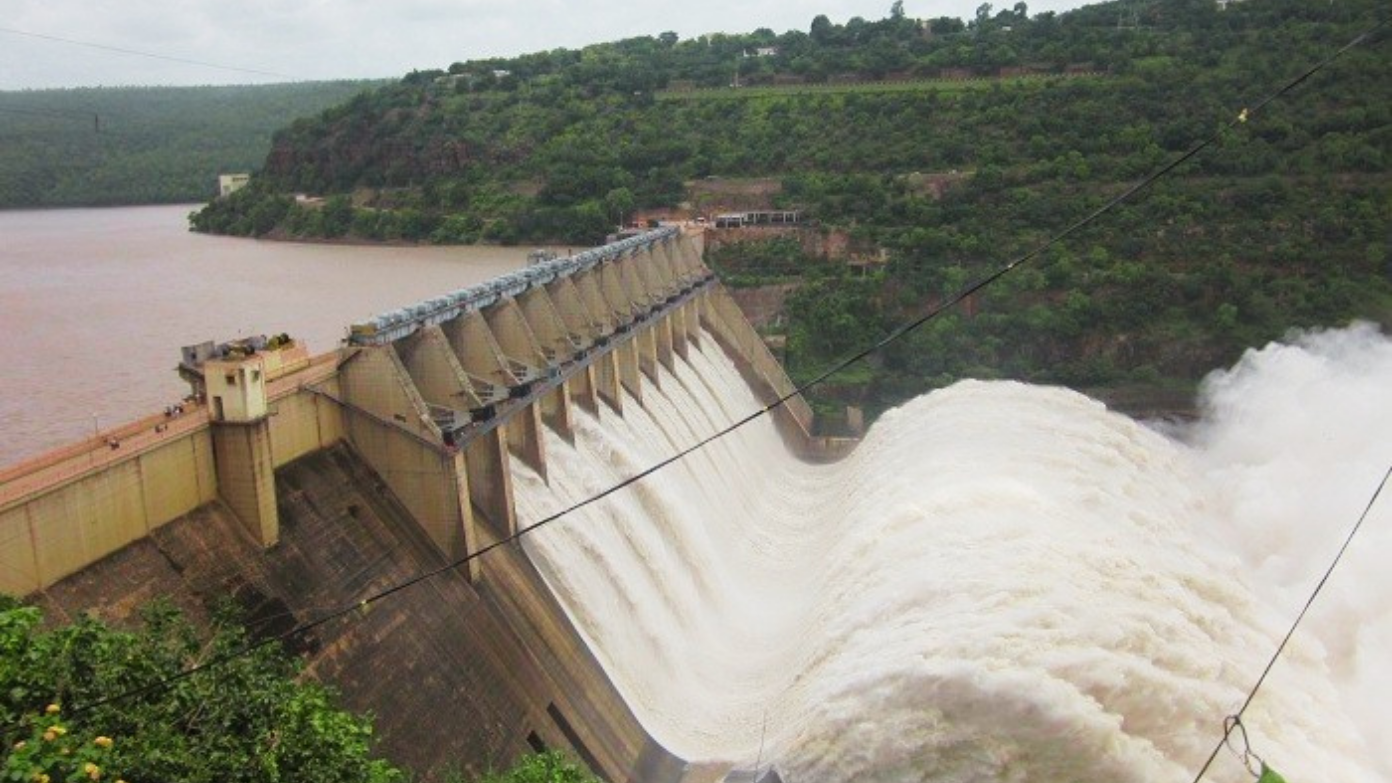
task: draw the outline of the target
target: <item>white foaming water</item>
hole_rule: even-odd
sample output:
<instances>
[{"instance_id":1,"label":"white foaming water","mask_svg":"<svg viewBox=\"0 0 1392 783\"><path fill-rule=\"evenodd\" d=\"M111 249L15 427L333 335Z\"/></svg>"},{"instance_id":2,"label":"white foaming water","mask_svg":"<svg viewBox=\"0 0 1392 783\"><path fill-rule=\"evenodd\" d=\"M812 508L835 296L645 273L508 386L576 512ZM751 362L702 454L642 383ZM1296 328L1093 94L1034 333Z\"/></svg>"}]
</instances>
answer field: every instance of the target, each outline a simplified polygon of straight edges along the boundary
<instances>
[{"instance_id":1,"label":"white foaming water","mask_svg":"<svg viewBox=\"0 0 1392 783\"><path fill-rule=\"evenodd\" d=\"M1178 781L1192 778L1323 570L1392 456L1392 344L1369 327L1360 327L1254 352L1207 384L1205 422L1181 445L1070 391L1011 383L966 382L919 398L883 416L851 458L833 466L808 466L790 458L767 420L760 420L659 473L526 539L530 553L647 729L673 752L692 761L779 764L793 781ZM1391 502L1375 511L1351 554L1246 715L1254 749L1292 781L1390 781L1388 708L1392 620L1387 574L1371 556L1392 538ZM524 467L515 472L520 521L531 522L614 483L759 407L731 364L708 343L639 406L630 398L625 417L580 415L575 447L548 434L549 487ZM1248 779L1225 751L1208 780Z\"/></svg>"}]
</instances>

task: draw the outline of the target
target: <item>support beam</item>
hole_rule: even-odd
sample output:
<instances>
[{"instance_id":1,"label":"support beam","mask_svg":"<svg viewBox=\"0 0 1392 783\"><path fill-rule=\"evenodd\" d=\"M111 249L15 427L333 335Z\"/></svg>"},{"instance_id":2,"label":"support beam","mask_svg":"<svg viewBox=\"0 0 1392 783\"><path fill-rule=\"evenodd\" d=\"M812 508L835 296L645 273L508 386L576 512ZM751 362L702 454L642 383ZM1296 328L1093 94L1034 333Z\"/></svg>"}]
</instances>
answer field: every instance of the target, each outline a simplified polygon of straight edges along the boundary
<instances>
[{"instance_id":1,"label":"support beam","mask_svg":"<svg viewBox=\"0 0 1392 783\"><path fill-rule=\"evenodd\" d=\"M616 413L622 416L623 412L623 402L621 374L618 351L611 351L596 357L592 364L594 374L595 390L597 397L605 403Z\"/></svg>"},{"instance_id":2,"label":"support beam","mask_svg":"<svg viewBox=\"0 0 1392 783\"><path fill-rule=\"evenodd\" d=\"M588 271L568 279L573 285L580 298L573 303L575 310L582 311L592 323L596 324L599 330L595 335L596 338L607 336L613 333L616 325L616 308L607 300L603 291L604 280L602 272Z\"/></svg>"},{"instance_id":3,"label":"support beam","mask_svg":"<svg viewBox=\"0 0 1392 783\"><path fill-rule=\"evenodd\" d=\"M549 300L563 323L567 332L579 341L580 347L589 348L599 338L606 335L611 331L603 321L606 315L601 308L592 309L577 280L573 278L560 278L548 285L545 289ZM591 284L593 297L599 298L598 288L593 288L593 276L585 272L582 278Z\"/></svg>"},{"instance_id":4,"label":"support beam","mask_svg":"<svg viewBox=\"0 0 1392 783\"><path fill-rule=\"evenodd\" d=\"M637 271L637 264L631 254L620 258L609 265L616 270L623 291L636 314L645 314L650 308L654 302L654 297L647 292Z\"/></svg>"},{"instance_id":5,"label":"support beam","mask_svg":"<svg viewBox=\"0 0 1392 783\"><path fill-rule=\"evenodd\" d=\"M704 265L701 260L703 254L704 238L704 232L698 232L690 234L686 234L682 241L678 242L676 255L680 260L682 267L690 274L700 274L704 269Z\"/></svg>"},{"instance_id":6,"label":"support beam","mask_svg":"<svg viewBox=\"0 0 1392 783\"><path fill-rule=\"evenodd\" d=\"M279 541L279 522L269 424L269 419L263 417L259 421L247 423L221 423L213 425L212 441L219 496L243 525L254 541L264 548L272 546Z\"/></svg>"},{"instance_id":7,"label":"support beam","mask_svg":"<svg viewBox=\"0 0 1392 783\"><path fill-rule=\"evenodd\" d=\"M683 359L689 359L689 350L687 318L687 307L685 303L669 310L665 319L671 331L671 343L673 352Z\"/></svg>"},{"instance_id":8,"label":"support beam","mask_svg":"<svg viewBox=\"0 0 1392 783\"><path fill-rule=\"evenodd\" d=\"M669 239L655 244L650 250L654 263L654 269L667 295L671 295L681 289L684 283L681 279L675 264L673 241Z\"/></svg>"},{"instance_id":9,"label":"support beam","mask_svg":"<svg viewBox=\"0 0 1392 783\"><path fill-rule=\"evenodd\" d=\"M623 388L627 390L641 406L643 402L641 377L639 361L639 349L635 338L616 347L613 353L617 360L620 382Z\"/></svg>"},{"instance_id":10,"label":"support beam","mask_svg":"<svg viewBox=\"0 0 1392 783\"><path fill-rule=\"evenodd\" d=\"M650 330L654 335L657 362L671 372L675 374L673 324L672 319L672 312L660 314L651 326Z\"/></svg>"},{"instance_id":11,"label":"support beam","mask_svg":"<svg viewBox=\"0 0 1392 783\"><path fill-rule=\"evenodd\" d=\"M460 411L469 411L482 407L483 403L473 389L461 364L451 347L449 339L440 326L430 325L410 336L393 344L408 374L423 398L429 404Z\"/></svg>"},{"instance_id":12,"label":"support beam","mask_svg":"<svg viewBox=\"0 0 1392 783\"><path fill-rule=\"evenodd\" d=\"M470 491L464 464L457 452L445 445L442 433L429 414L429 407L394 347L389 345L361 348L340 364L340 382L347 436L362 458L382 479L445 558L457 559L469 551L474 523L466 499ZM430 362L438 370L443 361L438 352L444 346L427 338L405 351L424 368ZM444 384L449 380L444 373L434 373L430 382Z\"/></svg>"},{"instance_id":13,"label":"support beam","mask_svg":"<svg viewBox=\"0 0 1392 783\"><path fill-rule=\"evenodd\" d=\"M580 339L571 335L543 287L526 291L513 302L505 301L489 310L490 322L498 327L499 342L507 356L515 358L512 351L526 352L543 374L559 373L561 364L571 361L577 355ZM542 395L537 402L543 421L568 441L573 441L573 428L571 402L568 392L562 385ZM533 466L545 476L544 466Z\"/></svg>"},{"instance_id":14,"label":"support beam","mask_svg":"<svg viewBox=\"0 0 1392 783\"><path fill-rule=\"evenodd\" d=\"M446 558L452 562L456 561L481 548L481 540L471 498L471 491L465 454L461 451L455 451L450 457L451 463L449 473L454 480L455 492L454 502L459 509L460 523L457 536L451 536L447 546L444 551ZM482 575L482 563L475 558L468 561L466 574L470 583L476 583Z\"/></svg>"},{"instance_id":15,"label":"support beam","mask_svg":"<svg viewBox=\"0 0 1392 783\"><path fill-rule=\"evenodd\" d=\"M511 452L539 474L543 480L547 480L544 437L542 431L542 420L540 401L526 406L514 413L503 427L506 431L508 446Z\"/></svg>"},{"instance_id":16,"label":"support beam","mask_svg":"<svg viewBox=\"0 0 1392 783\"><path fill-rule=\"evenodd\" d=\"M505 358L540 372L551 363L516 300L505 298L485 311L485 318L502 353Z\"/></svg>"},{"instance_id":17,"label":"support beam","mask_svg":"<svg viewBox=\"0 0 1392 783\"><path fill-rule=\"evenodd\" d=\"M700 300L705 294L699 293L695 299L689 300L681 305L680 309L682 313L682 322L686 328L686 339L689 344L699 349L701 345Z\"/></svg>"},{"instance_id":18,"label":"support beam","mask_svg":"<svg viewBox=\"0 0 1392 783\"><path fill-rule=\"evenodd\" d=\"M572 399L566 382L562 382L551 390L543 394L536 403L539 408L543 422L568 442L574 444L574 432Z\"/></svg>"},{"instance_id":19,"label":"support beam","mask_svg":"<svg viewBox=\"0 0 1392 783\"><path fill-rule=\"evenodd\" d=\"M660 389L661 383L656 332L656 325L650 321L642 328L635 331L634 338L631 344L636 344L638 353L639 366L643 374L647 376L655 388Z\"/></svg>"},{"instance_id":20,"label":"support beam","mask_svg":"<svg viewBox=\"0 0 1392 783\"><path fill-rule=\"evenodd\" d=\"M343 398L349 404L399 428L419 439L443 447L442 432L433 424L427 404L392 346L354 348L354 353L341 364L340 375Z\"/></svg>"},{"instance_id":21,"label":"support beam","mask_svg":"<svg viewBox=\"0 0 1392 783\"><path fill-rule=\"evenodd\" d=\"M592 364L588 364L570 377L564 384L572 402L598 418L600 412L596 381L596 367Z\"/></svg>"},{"instance_id":22,"label":"support beam","mask_svg":"<svg viewBox=\"0 0 1392 783\"><path fill-rule=\"evenodd\" d=\"M544 287L537 287L529 290L518 296L516 301L533 337L547 360L552 364L570 361L582 346L588 343L583 329L572 332Z\"/></svg>"},{"instance_id":23,"label":"support beam","mask_svg":"<svg viewBox=\"0 0 1392 783\"><path fill-rule=\"evenodd\" d=\"M469 442L464 451L469 499L475 511L489 523L495 540L515 534L517 529L511 475L508 465L508 451L505 432L500 428L480 435Z\"/></svg>"},{"instance_id":24,"label":"support beam","mask_svg":"<svg viewBox=\"0 0 1392 783\"><path fill-rule=\"evenodd\" d=\"M462 368L473 379L488 384L496 389L475 389L485 401L506 397L506 389L516 385L518 381L507 368L500 349L483 314L471 311L443 324L442 328Z\"/></svg>"},{"instance_id":25,"label":"support beam","mask_svg":"<svg viewBox=\"0 0 1392 783\"><path fill-rule=\"evenodd\" d=\"M668 293L666 286L657 273L655 255L652 247L635 251L625 260L633 274L636 281L646 300L650 305L663 300L667 297Z\"/></svg>"},{"instance_id":26,"label":"support beam","mask_svg":"<svg viewBox=\"0 0 1392 783\"><path fill-rule=\"evenodd\" d=\"M599 268L597 272L600 291L610 315L611 322L615 328L631 323L640 310L637 302L628 291L621 271L615 263L610 263Z\"/></svg>"}]
</instances>

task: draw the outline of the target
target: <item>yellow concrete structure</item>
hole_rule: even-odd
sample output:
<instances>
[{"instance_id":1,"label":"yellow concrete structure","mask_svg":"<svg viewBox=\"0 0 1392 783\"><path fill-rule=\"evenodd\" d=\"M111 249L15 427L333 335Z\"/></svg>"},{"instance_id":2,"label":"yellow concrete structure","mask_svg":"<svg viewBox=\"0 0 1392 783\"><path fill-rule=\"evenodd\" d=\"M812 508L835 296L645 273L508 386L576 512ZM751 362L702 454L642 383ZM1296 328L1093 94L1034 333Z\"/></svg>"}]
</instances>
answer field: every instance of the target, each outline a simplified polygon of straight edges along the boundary
<instances>
[{"instance_id":1,"label":"yellow concrete structure","mask_svg":"<svg viewBox=\"0 0 1392 783\"><path fill-rule=\"evenodd\" d=\"M22 596L47 587L206 504L221 500L232 510L256 543L274 543L274 469L341 440L344 430L338 409L303 391L304 384L336 384L336 355L314 360L294 356L279 380L260 363L263 413L258 421L213 422L209 408L198 402L185 402L180 412L148 417L101 433L91 438L0 471L0 592ZM238 403L237 411L256 412L259 405Z\"/></svg>"},{"instance_id":2,"label":"yellow concrete structure","mask_svg":"<svg viewBox=\"0 0 1392 783\"><path fill-rule=\"evenodd\" d=\"M517 531L509 461L516 458L546 479L545 427L570 438L576 405L598 414L623 415L626 402L642 405L647 386L658 387L692 346L711 336L733 356L748 380L768 403L792 393L792 384L737 307L700 261L702 234L668 230L554 262L554 267L511 276L354 327L351 345L311 360L302 346L282 336L267 342L190 346L180 367L199 401L182 416L140 424L157 429L114 449L101 440L0 474L0 589L21 594L41 589L199 506L219 499L236 516L253 542L267 548L280 540L275 470L330 445L347 441L445 558L454 560ZM811 410L795 395L775 414L781 431L799 453L815 458L829 450L810 437Z\"/></svg>"}]
</instances>

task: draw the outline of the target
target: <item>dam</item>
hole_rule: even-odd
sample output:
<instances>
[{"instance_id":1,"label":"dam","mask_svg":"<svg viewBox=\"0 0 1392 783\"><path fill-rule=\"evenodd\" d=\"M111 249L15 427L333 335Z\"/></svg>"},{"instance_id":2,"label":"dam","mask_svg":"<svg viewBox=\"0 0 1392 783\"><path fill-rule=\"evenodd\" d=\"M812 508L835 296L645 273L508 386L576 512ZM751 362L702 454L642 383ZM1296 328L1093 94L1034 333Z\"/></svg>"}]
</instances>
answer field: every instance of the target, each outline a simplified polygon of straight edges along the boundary
<instances>
[{"instance_id":1,"label":"dam","mask_svg":"<svg viewBox=\"0 0 1392 783\"><path fill-rule=\"evenodd\" d=\"M1391 432L1378 391L1392 378L1392 342L1365 329L1265 349L1228 373L1212 394L1212 422L1191 444L1178 442L1068 390L967 381L887 412L859 446L807 437L801 405L755 422L628 489L298 641L312 674L339 687L348 706L376 712L381 752L426 776L493 769L527 749L563 748L610 781L901 781L1162 781L1190 776L1290 615L1287 593L1298 593L1332 519L1363 500ZM90 607L120 617L148 598L167 594L196 614L214 595L235 595L260 632L272 634L464 556L593 495L765 406L788 388L781 372L699 262L700 234L664 232L525 275L446 295L356 325L342 350L314 358L292 339L190 346L180 370L200 392L182 411L134 422L112 439L77 445L0 475L0 578L61 616ZM1387 613L1350 592L1317 635L1299 640L1247 717L1263 756L1292 779L1387 780L1380 666ZM1381 583L1374 556L1351 564L1357 584ZM1337 418L1309 419L1311 379ZM1224 754L1212 779L1242 780L1237 760ZM1247 427L1252 404L1265 414L1263 433ZM1294 540L1309 563L1280 557ZM1389 530L1385 509L1369 529Z\"/></svg>"},{"instance_id":2,"label":"dam","mask_svg":"<svg viewBox=\"0 0 1392 783\"><path fill-rule=\"evenodd\" d=\"M355 324L343 348L317 357L287 335L185 347L177 369L192 389L184 403L0 472L0 591L37 597L62 613L100 607L118 614L159 595L172 595L195 614L217 593L236 595L265 633L314 619L316 610L353 601L411 575L459 560L518 534L514 472L547 484L549 441L574 442L577 423L633 415L704 352L721 352L766 402L789 394L792 384L701 260L701 233L669 227L567 257L548 259L522 270ZM477 772L506 762L527 748L566 747L607 780L681 780L685 764L647 737L523 551L509 546L474 559L392 607L301 641L312 671L343 689L348 705L378 713L385 754L424 774L453 765ZM777 429L793 451L809 459L834 459L851 444L809 436L811 410L796 396L773 411ZM441 736L423 743L413 695L423 692L477 716L464 727L431 724Z\"/></svg>"}]
</instances>

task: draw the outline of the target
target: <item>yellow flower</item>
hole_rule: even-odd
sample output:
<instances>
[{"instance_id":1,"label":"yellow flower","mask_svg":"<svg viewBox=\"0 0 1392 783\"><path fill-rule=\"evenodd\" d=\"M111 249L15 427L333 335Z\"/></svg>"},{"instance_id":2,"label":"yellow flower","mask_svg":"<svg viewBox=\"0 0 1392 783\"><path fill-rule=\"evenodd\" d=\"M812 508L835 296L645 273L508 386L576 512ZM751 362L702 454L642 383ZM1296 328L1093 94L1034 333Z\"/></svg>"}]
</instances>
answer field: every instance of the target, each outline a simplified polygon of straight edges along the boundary
<instances>
[{"instance_id":1,"label":"yellow flower","mask_svg":"<svg viewBox=\"0 0 1392 783\"><path fill-rule=\"evenodd\" d=\"M94 744L105 749L109 749L113 744L113 740L106 736L99 736L94 739Z\"/></svg>"},{"instance_id":2,"label":"yellow flower","mask_svg":"<svg viewBox=\"0 0 1392 783\"><path fill-rule=\"evenodd\" d=\"M22 740L14 744L13 749L14 751L18 751L22 750L27 745L26 741Z\"/></svg>"},{"instance_id":3,"label":"yellow flower","mask_svg":"<svg viewBox=\"0 0 1392 783\"><path fill-rule=\"evenodd\" d=\"M56 739L58 735L54 730L50 728L43 733L42 738L46 741L52 742Z\"/></svg>"},{"instance_id":4,"label":"yellow flower","mask_svg":"<svg viewBox=\"0 0 1392 783\"><path fill-rule=\"evenodd\" d=\"M83 769L88 778L94 781L98 780L100 778L101 774L100 768L95 764L91 762L87 762Z\"/></svg>"},{"instance_id":5,"label":"yellow flower","mask_svg":"<svg viewBox=\"0 0 1392 783\"><path fill-rule=\"evenodd\" d=\"M59 705L55 703L50 703L46 708L45 712L50 715L58 713L60 709Z\"/></svg>"},{"instance_id":6,"label":"yellow flower","mask_svg":"<svg viewBox=\"0 0 1392 783\"><path fill-rule=\"evenodd\" d=\"M49 729L59 736L66 734L66 730L63 726L55 724Z\"/></svg>"}]
</instances>

